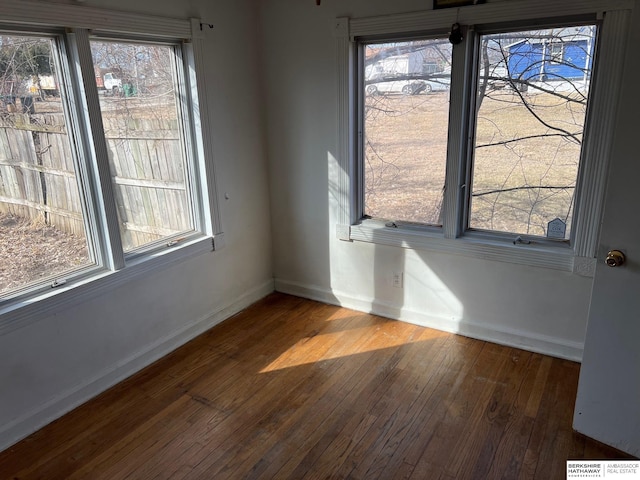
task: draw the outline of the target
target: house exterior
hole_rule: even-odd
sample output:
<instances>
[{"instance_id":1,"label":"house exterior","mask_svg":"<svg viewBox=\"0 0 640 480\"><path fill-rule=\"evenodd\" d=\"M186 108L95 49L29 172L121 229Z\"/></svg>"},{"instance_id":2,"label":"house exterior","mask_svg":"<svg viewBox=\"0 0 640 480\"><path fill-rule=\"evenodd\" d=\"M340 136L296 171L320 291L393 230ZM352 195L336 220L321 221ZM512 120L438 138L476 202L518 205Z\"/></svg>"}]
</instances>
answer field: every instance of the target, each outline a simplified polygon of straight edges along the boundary
<instances>
[{"instance_id":1,"label":"house exterior","mask_svg":"<svg viewBox=\"0 0 640 480\"><path fill-rule=\"evenodd\" d=\"M593 44L594 32L588 27L580 27L577 31L569 29L559 31L549 30L542 31L539 35L520 40L506 47L508 57L507 62L508 70L511 78L527 81L548 81L587 80L587 72L590 71L593 59Z\"/></svg>"}]
</instances>

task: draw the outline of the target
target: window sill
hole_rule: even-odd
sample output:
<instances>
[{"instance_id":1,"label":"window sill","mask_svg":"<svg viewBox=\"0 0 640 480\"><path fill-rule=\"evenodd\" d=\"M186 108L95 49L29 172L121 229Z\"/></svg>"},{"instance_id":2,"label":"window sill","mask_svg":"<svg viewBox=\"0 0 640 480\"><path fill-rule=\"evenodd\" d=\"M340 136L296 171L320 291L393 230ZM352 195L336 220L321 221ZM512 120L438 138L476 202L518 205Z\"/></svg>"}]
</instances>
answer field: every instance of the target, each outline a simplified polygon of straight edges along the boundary
<instances>
[{"instance_id":1,"label":"window sill","mask_svg":"<svg viewBox=\"0 0 640 480\"><path fill-rule=\"evenodd\" d=\"M97 270L85 276L69 279L68 284L31 296L14 300L7 300L5 305L0 306L0 336L36 321L44 315L53 315L63 310L82 303L123 285L140 276L186 260L192 257L215 250L218 243L217 235L215 240L211 237L199 235L166 249L157 251L136 259L128 264L126 268L116 271Z\"/></svg>"},{"instance_id":2,"label":"window sill","mask_svg":"<svg viewBox=\"0 0 640 480\"><path fill-rule=\"evenodd\" d=\"M462 255L496 261L551 269L576 273L583 276L592 277L596 259L576 256L574 251L567 245L514 244L510 240L486 238L487 236L469 236L453 239L444 238L441 231L414 228L410 227L387 227L381 222L373 220L365 220L360 224L347 227L349 231L348 240L365 242L386 245L418 250L425 250ZM338 231L345 231L345 226L338 226Z\"/></svg>"}]
</instances>

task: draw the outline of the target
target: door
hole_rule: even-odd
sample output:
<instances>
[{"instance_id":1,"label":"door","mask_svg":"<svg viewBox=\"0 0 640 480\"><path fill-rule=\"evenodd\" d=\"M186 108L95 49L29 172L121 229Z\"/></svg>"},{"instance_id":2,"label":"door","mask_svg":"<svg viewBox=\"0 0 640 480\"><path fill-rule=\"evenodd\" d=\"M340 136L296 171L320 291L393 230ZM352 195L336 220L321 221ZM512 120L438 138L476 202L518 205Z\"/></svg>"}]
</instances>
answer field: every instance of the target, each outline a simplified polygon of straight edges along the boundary
<instances>
[{"instance_id":1,"label":"door","mask_svg":"<svg viewBox=\"0 0 640 480\"><path fill-rule=\"evenodd\" d=\"M640 13L635 11L627 51L612 154L601 234L582 363L574 419L574 428L583 434L636 456L640 456L640 191L638 184L640 173L639 133L640 91L636 83L640 75L640 59L635 46L640 45ZM608 251L614 249L621 250L627 258L623 266L609 267L604 261Z\"/></svg>"}]
</instances>

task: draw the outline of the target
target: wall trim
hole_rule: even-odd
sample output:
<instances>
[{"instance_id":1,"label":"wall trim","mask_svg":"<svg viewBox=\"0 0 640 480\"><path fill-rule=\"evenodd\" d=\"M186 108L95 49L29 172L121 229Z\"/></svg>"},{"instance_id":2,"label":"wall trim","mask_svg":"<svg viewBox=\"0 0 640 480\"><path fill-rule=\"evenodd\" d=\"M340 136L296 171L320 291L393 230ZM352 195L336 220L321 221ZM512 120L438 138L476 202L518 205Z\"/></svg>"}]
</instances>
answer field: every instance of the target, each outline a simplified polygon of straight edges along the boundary
<instances>
[{"instance_id":1,"label":"wall trim","mask_svg":"<svg viewBox=\"0 0 640 480\"><path fill-rule=\"evenodd\" d=\"M99 32L127 33L177 39L191 39L191 23L186 19L181 19L145 14L129 11L112 10L80 4L64 4L58 3L54 5L46 2L29 0L3 0L0 4L0 17L3 23L10 23L26 25L36 25L75 28L84 28Z\"/></svg>"},{"instance_id":2,"label":"wall trim","mask_svg":"<svg viewBox=\"0 0 640 480\"><path fill-rule=\"evenodd\" d=\"M447 238L439 231L421 230L409 227L387 227L378 220L363 220L360 224L350 226L350 239L370 243L388 245L417 250L428 250L472 257L570 272L574 271L574 252L568 245L562 244L556 245L543 242L533 242L529 245L515 244L512 239L501 238L497 236L491 238L485 235L476 235L472 233L458 238Z\"/></svg>"},{"instance_id":3,"label":"wall trim","mask_svg":"<svg viewBox=\"0 0 640 480\"><path fill-rule=\"evenodd\" d=\"M2 451L113 386L122 381L201 334L249 306L274 291L274 280L269 280L247 291L237 299L197 319L168 335L147 346L128 358L107 367L94 376L65 391L12 421L0 427L0 451Z\"/></svg>"},{"instance_id":4,"label":"wall trim","mask_svg":"<svg viewBox=\"0 0 640 480\"><path fill-rule=\"evenodd\" d=\"M634 0L535 0L511 0L507 2L492 2L458 8L453 8L438 10L426 10L369 17L349 18L349 35L353 38L361 36L431 31L446 28L455 22L465 25L531 20L557 17L595 14L605 11L630 10L634 8Z\"/></svg>"},{"instance_id":5,"label":"wall trim","mask_svg":"<svg viewBox=\"0 0 640 480\"><path fill-rule=\"evenodd\" d=\"M512 329L466 320L457 321L449 317L441 317L375 300L368 298L360 297L314 285L309 285L281 279L275 279L275 291L293 295L381 316L472 338L508 346L577 362L581 362L584 344L580 342L573 342L517 329Z\"/></svg>"}]
</instances>

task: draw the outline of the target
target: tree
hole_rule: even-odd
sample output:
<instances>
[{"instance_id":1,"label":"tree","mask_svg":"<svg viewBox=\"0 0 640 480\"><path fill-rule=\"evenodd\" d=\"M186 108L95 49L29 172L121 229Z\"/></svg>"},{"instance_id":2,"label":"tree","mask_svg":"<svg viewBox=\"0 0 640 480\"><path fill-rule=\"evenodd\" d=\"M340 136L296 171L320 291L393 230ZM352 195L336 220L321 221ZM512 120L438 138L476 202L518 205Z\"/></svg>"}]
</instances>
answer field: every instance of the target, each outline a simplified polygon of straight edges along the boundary
<instances>
[{"instance_id":1,"label":"tree","mask_svg":"<svg viewBox=\"0 0 640 480\"><path fill-rule=\"evenodd\" d=\"M51 53L51 40L34 37L10 36L0 36L0 92L4 95L25 93L26 83L35 78L37 82L40 75L52 75L54 70Z\"/></svg>"},{"instance_id":2,"label":"tree","mask_svg":"<svg viewBox=\"0 0 640 480\"><path fill-rule=\"evenodd\" d=\"M472 227L546 236L548 221L559 218L568 226L565 234L568 239L573 210L593 55L595 26L582 26L485 36L481 36L481 64L476 105L477 120L471 218ZM496 119L496 104L506 113ZM501 168L497 169L496 158L502 158Z\"/></svg>"},{"instance_id":3,"label":"tree","mask_svg":"<svg viewBox=\"0 0 640 480\"><path fill-rule=\"evenodd\" d=\"M471 196L470 227L526 234L545 235L547 223L557 217L570 226L593 58L595 26L572 27L480 36L475 104L473 156L474 160ZM418 157L427 170L439 170L444 160L442 148L436 155L427 148L436 134L446 139L446 118L441 107L443 94L428 94L419 90L417 95L365 95L364 109L365 213L427 223L439 223L444 175L437 171L437 182L425 186L425 178L409 178L417 172L413 158ZM414 41L375 45L365 56L365 90L375 92L370 85L381 86L380 82L447 82L450 69L451 47L442 41ZM385 58L414 55L424 49L431 51L422 58L440 59L439 67L428 69L424 61L422 72L416 69L380 75ZM418 212L418 204L430 202L429 212ZM440 115L439 125L430 125L427 117ZM415 122L429 124L428 129L414 130ZM414 143L427 145L423 151L418 150ZM392 193L401 188L406 195ZM413 119L404 123L396 120L403 118ZM411 134L402 139L403 129ZM404 146L392 148L394 142Z\"/></svg>"}]
</instances>

